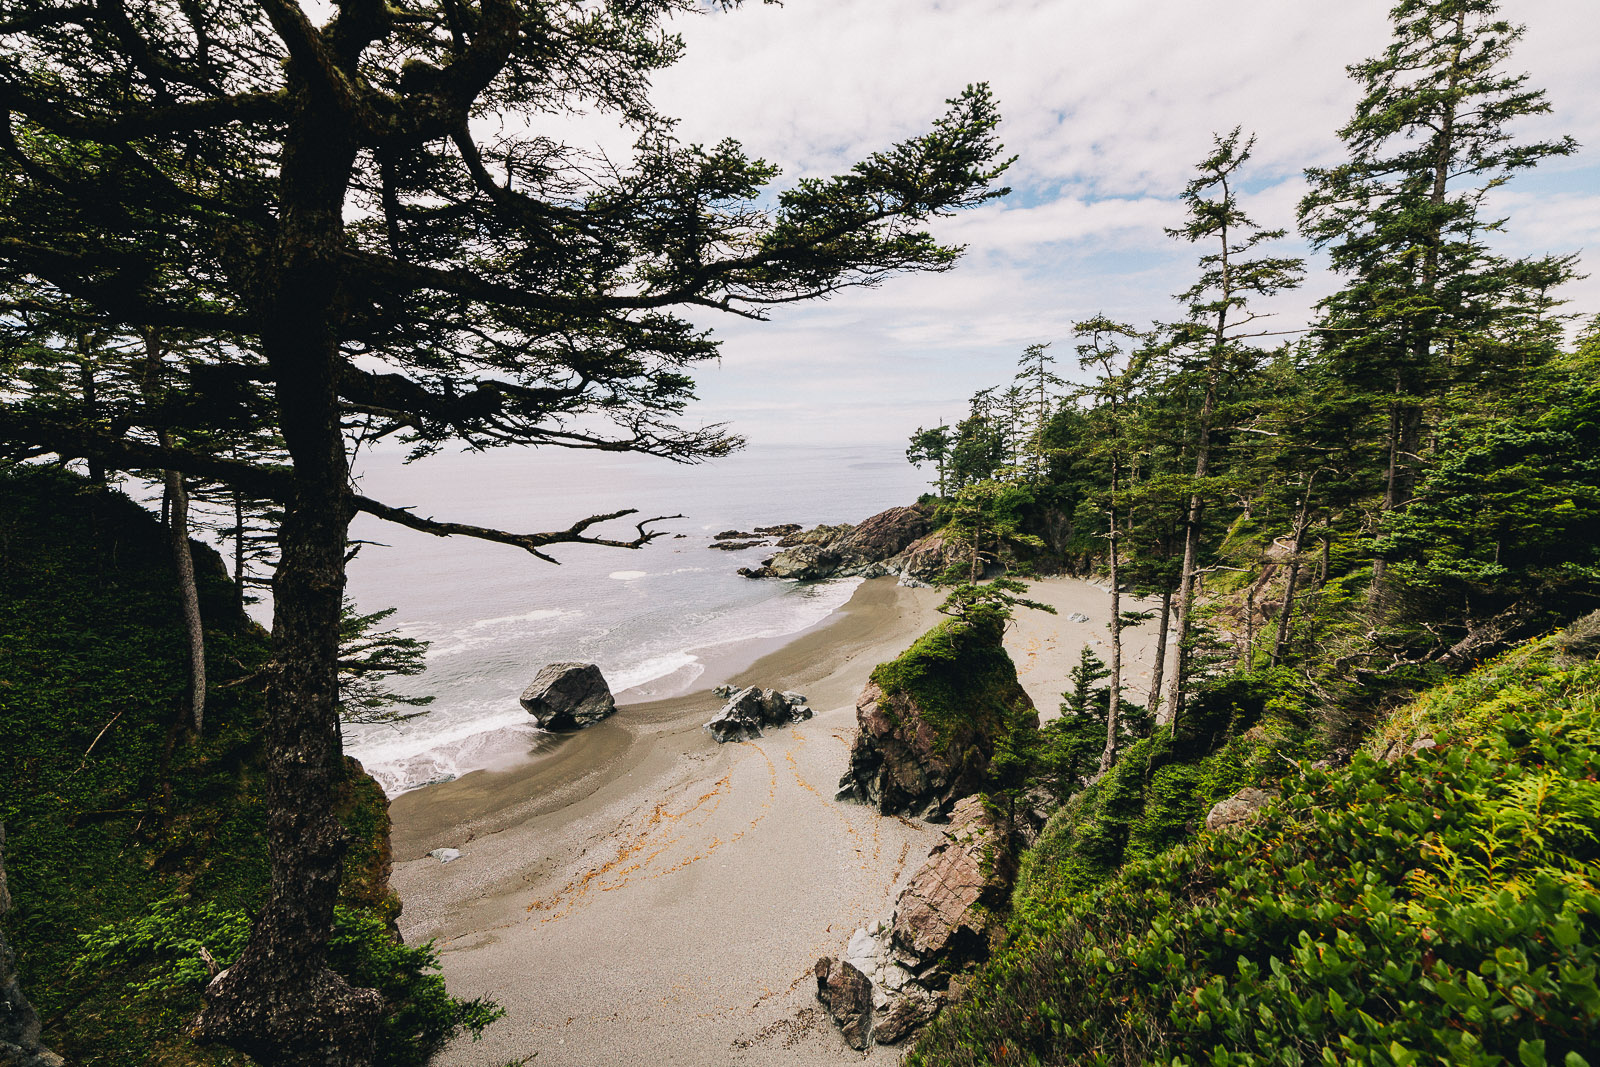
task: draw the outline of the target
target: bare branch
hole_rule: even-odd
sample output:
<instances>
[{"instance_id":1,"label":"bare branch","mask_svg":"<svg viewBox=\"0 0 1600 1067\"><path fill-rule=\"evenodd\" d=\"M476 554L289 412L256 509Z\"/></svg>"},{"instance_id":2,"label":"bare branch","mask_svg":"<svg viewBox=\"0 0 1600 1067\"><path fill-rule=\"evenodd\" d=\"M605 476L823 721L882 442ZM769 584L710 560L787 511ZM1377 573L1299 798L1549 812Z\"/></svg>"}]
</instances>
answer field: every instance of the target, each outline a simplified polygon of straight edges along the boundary
<instances>
[{"instance_id":1,"label":"bare branch","mask_svg":"<svg viewBox=\"0 0 1600 1067\"><path fill-rule=\"evenodd\" d=\"M408 509L389 506L358 494L354 499L355 509L381 519L436 536L464 536L518 547L543 560L559 565L559 561L539 549L556 544L588 544L608 547L637 549L666 534L664 530L646 530L650 523L682 518L681 514L643 519L634 526L639 536L627 541L585 535L585 531L595 525L637 513L637 509L625 509L610 513L590 516L561 531L520 534L497 529L420 517Z\"/></svg>"}]
</instances>

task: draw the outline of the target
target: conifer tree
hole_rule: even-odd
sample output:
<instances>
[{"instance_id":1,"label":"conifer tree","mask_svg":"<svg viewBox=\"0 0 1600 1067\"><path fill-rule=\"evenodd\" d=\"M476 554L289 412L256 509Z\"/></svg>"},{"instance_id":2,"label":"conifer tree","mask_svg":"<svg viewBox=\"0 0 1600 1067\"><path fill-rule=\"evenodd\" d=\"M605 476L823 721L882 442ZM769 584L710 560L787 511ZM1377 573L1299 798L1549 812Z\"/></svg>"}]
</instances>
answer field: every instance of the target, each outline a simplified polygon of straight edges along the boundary
<instances>
[{"instance_id":1,"label":"conifer tree","mask_svg":"<svg viewBox=\"0 0 1600 1067\"><path fill-rule=\"evenodd\" d=\"M1461 347L1570 272L1570 261L1551 257L1519 265L1491 252L1485 238L1500 222L1480 215L1486 193L1541 160L1575 151L1573 139L1516 140L1509 129L1514 119L1551 110L1542 90L1529 88L1527 75L1505 72L1521 29L1497 17L1496 0L1402 0L1392 10L1393 38L1383 54L1347 68L1364 93L1350 121L1339 132L1350 158L1336 167L1307 169L1310 189L1298 207L1302 231L1317 247L1328 249L1334 270L1349 277L1348 285L1324 301L1319 334L1328 357L1364 412L1382 425L1383 513L1402 508L1411 499L1422 461L1420 454L1427 420L1465 356ZM1545 276L1532 290L1515 282L1531 272ZM1374 592L1382 589L1384 561L1374 565Z\"/></svg>"},{"instance_id":2,"label":"conifer tree","mask_svg":"<svg viewBox=\"0 0 1600 1067\"><path fill-rule=\"evenodd\" d=\"M711 147L680 144L648 98L651 76L678 59L682 42L661 27L694 0L525 3L508 0L419 0L403 7L361 0L308 9L296 3L103 5L17 0L0 17L0 96L8 115L0 145L0 283L48 302L71 297L123 328L175 329L235 340L257 357L194 380L199 404L246 386L268 396L289 464L264 463L151 439L162 412L142 408L112 426L30 410L0 410L0 439L9 450L208 477L280 506L266 746L271 888L240 959L209 984L198 1033L276 1067L359 1067L370 1060L382 997L343 980L326 963L345 841L333 804L346 772L338 724L338 647L349 523L358 510L429 534L470 536L512 545L547 560L553 544L640 546L659 534L640 522L631 535L600 536L594 528L629 511L587 517L562 530L520 533L440 520L355 492L350 476L350 432L406 438L423 454L454 441L473 448L534 444L645 452L687 462L726 453L739 442L721 428L679 425L694 388L687 370L717 354L716 342L681 315L690 306L762 318L771 307L877 282L893 272L949 269L960 254L925 231L927 219L1001 195L995 105L985 86L968 87L926 133L871 156L835 179L809 178L763 200L776 171L729 140ZM544 117L586 111L612 115L637 138L630 158L615 164L543 135Z\"/></svg>"},{"instance_id":3,"label":"conifer tree","mask_svg":"<svg viewBox=\"0 0 1600 1067\"><path fill-rule=\"evenodd\" d=\"M1200 550L1203 511L1207 498L1218 397L1225 376L1254 361L1256 353L1243 342L1264 332L1254 326L1262 315L1248 306L1251 297L1268 296L1297 285L1303 269L1299 259L1255 254L1262 245L1283 236L1285 231L1262 228L1247 215L1239 204L1236 175L1251 154L1253 137L1241 143L1239 128L1214 139L1213 151L1197 166L1199 172L1182 194L1189 218L1184 226L1168 230L1169 236L1214 248L1200 256L1200 278L1178 298L1187 305L1188 319L1172 327L1172 349L1183 373L1198 376L1201 401L1192 430L1194 467L1184 531L1184 553L1177 594L1178 661L1167 702L1174 716L1181 710Z\"/></svg>"}]
</instances>

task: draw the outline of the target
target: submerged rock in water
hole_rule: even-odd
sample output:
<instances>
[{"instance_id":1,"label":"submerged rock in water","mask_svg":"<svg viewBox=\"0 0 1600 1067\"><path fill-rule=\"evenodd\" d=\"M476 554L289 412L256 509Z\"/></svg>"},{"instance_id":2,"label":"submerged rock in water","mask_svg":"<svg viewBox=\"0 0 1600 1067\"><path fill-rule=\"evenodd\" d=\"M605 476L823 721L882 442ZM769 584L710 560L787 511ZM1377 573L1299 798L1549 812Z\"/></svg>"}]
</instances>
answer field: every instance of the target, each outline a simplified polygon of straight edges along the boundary
<instances>
[{"instance_id":1,"label":"submerged rock in water","mask_svg":"<svg viewBox=\"0 0 1600 1067\"><path fill-rule=\"evenodd\" d=\"M748 740L761 737L763 727L782 725L811 718L813 713L800 694L756 687L748 687L732 694L722 711L712 720L704 724L719 743Z\"/></svg>"},{"instance_id":2,"label":"submerged rock in water","mask_svg":"<svg viewBox=\"0 0 1600 1067\"><path fill-rule=\"evenodd\" d=\"M536 720L540 727L550 730L568 730L586 728L614 713L617 705L597 665L586 663L565 662L550 664L541 669L520 697L520 703Z\"/></svg>"}]
</instances>

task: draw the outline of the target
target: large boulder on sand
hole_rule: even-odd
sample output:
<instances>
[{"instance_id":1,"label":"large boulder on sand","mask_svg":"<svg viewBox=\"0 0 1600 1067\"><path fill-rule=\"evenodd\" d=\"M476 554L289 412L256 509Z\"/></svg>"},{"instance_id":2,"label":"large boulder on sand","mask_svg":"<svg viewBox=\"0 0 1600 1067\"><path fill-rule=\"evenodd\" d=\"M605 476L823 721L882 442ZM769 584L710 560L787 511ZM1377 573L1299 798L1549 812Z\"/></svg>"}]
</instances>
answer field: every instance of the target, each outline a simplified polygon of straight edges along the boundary
<instances>
[{"instance_id":1,"label":"large boulder on sand","mask_svg":"<svg viewBox=\"0 0 1600 1067\"><path fill-rule=\"evenodd\" d=\"M840 1029L850 1047L859 1051L866 1048L871 1026L872 1000L872 989L870 980L850 962L826 957L818 960L813 971L817 982L817 996Z\"/></svg>"},{"instance_id":2,"label":"large boulder on sand","mask_svg":"<svg viewBox=\"0 0 1600 1067\"><path fill-rule=\"evenodd\" d=\"M726 704L716 718L703 725L720 742L752 740L761 737L764 727L782 725L811 718L813 713L806 703L806 698L798 693L777 691L769 688L747 687L731 694Z\"/></svg>"},{"instance_id":3,"label":"large boulder on sand","mask_svg":"<svg viewBox=\"0 0 1600 1067\"><path fill-rule=\"evenodd\" d=\"M541 728L551 730L573 730L590 726L610 715L616 710L615 702L598 666L587 663L564 662L550 664L541 669L520 697L520 703L536 720Z\"/></svg>"},{"instance_id":4,"label":"large boulder on sand","mask_svg":"<svg viewBox=\"0 0 1600 1067\"><path fill-rule=\"evenodd\" d=\"M1017 861L1009 826L989 812L981 797L973 796L960 800L951 811L950 825L896 901L891 939L903 962L925 975L932 969L948 976L969 963L987 958L996 927L994 916L1004 909L1017 873Z\"/></svg>"}]
</instances>

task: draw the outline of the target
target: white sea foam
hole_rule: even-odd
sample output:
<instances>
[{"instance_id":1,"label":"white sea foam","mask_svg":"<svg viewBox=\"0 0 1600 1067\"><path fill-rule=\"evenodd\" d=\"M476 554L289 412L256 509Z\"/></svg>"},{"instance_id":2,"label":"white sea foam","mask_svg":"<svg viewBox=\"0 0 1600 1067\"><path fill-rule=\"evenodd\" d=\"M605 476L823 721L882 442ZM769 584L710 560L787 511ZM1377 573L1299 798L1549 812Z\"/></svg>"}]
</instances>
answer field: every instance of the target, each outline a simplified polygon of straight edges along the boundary
<instances>
[{"instance_id":1,"label":"white sea foam","mask_svg":"<svg viewBox=\"0 0 1600 1067\"><path fill-rule=\"evenodd\" d=\"M607 576L612 579L626 581L639 579L647 576L647 572L634 570L618 571L612 572Z\"/></svg>"},{"instance_id":2,"label":"white sea foam","mask_svg":"<svg viewBox=\"0 0 1600 1067\"><path fill-rule=\"evenodd\" d=\"M349 748L391 796L430 783L523 758L546 734L533 725L517 700L519 688L543 662L531 662L512 654L531 622L563 627L560 658L588 659L600 665L614 694L629 690L639 697L687 691L705 673L705 654L749 639L768 640L801 632L821 622L848 600L863 579L853 578L802 586L769 585L776 595L728 611L686 610L666 616L676 624L669 633L651 633L648 623L606 623L575 611L544 611L479 620L455 630L447 656L476 650L477 656L450 661L454 666L436 677L436 682L476 696L439 700L424 716L393 726L350 727ZM498 641L505 647L494 654L484 647Z\"/></svg>"}]
</instances>

